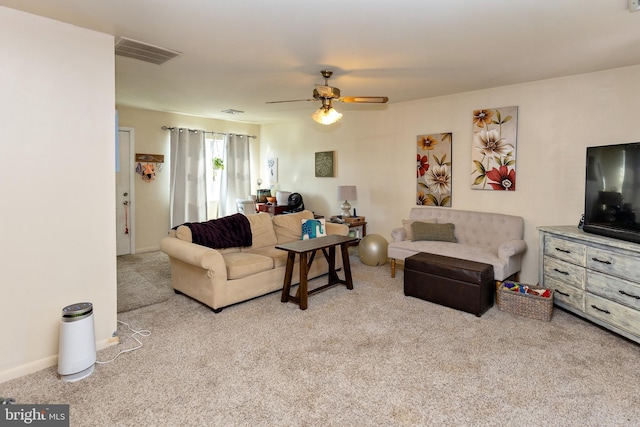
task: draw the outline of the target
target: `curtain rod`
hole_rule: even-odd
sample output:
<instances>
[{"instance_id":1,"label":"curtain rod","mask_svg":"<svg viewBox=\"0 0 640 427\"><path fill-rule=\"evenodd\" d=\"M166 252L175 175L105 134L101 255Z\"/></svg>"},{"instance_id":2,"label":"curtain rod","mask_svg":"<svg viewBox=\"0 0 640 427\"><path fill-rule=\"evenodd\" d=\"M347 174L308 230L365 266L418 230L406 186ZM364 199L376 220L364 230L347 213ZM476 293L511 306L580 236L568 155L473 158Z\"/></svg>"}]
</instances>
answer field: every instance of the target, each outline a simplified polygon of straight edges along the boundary
<instances>
[{"instance_id":1,"label":"curtain rod","mask_svg":"<svg viewBox=\"0 0 640 427\"><path fill-rule=\"evenodd\" d=\"M209 133L223 135L233 135L233 133L227 133L211 131L201 131L204 133ZM173 131L177 129L182 130L186 128L181 128L162 126L161 130L166 130ZM242 136L246 136L249 138L256 139L257 137L256 135L238 134L236 134ZM196 129L185 129L191 132L198 132L198 130Z\"/></svg>"}]
</instances>

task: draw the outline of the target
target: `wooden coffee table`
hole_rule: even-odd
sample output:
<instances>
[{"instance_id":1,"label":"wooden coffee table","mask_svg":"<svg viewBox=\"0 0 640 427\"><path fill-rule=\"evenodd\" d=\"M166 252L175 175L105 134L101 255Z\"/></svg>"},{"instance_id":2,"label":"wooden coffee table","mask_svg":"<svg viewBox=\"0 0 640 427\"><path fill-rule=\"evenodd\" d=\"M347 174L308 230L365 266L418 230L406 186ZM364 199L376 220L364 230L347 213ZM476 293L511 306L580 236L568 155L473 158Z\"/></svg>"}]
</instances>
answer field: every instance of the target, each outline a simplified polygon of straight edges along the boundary
<instances>
[{"instance_id":1,"label":"wooden coffee table","mask_svg":"<svg viewBox=\"0 0 640 427\"><path fill-rule=\"evenodd\" d=\"M359 240L354 237L335 235L329 235L313 239L296 241L276 246L276 248L287 251L288 255L281 300L285 302L292 301L298 304L302 311L308 308L308 296L338 284L345 284L348 290L353 288L348 251L349 244ZM316 253L319 249L323 253L329 265L328 270L328 283L312 290L308 291L308 271L314 260ZM291 283L296 254L299 254L300 284L296 296L290 295ZM345 280L338 278L335 267L336 249L339 245L342 255Z\"/></svg>"}]
</instances>

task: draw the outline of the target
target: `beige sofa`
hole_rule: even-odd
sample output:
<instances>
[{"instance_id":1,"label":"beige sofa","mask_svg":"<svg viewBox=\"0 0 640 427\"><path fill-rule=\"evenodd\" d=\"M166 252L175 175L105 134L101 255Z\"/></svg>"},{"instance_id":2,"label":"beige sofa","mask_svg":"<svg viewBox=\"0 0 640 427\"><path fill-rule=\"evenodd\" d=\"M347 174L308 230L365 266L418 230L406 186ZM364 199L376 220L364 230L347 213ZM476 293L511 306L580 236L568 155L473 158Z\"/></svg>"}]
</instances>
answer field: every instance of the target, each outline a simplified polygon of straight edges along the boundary
<instances>
[{"instance_id":1,"label":"beige sofa","mask_svg":"<svg viewBox=\"0 0 640 427\"><path fill-rule=\"evenodd\" d=\"M250 225L252 237L252 245L248 247L238 247L222 249L214 249L192 243L191 229L183 225L171 231L169 236L162 239L160 249L170 257L172 286L176 292L185 294L209 306L217 313L227 306L267 294L282 289L288 252L275 248L276 245L302 239L302 219L313 219L314 215L309 210L290 214L271 216L267 213L247 215ZM328 273L328 263L321 254L316 256L307 276L311 278ZM326 222L327 234L348 235L348 226ZM299 272L297 258L292 283L299 283ZM339 252L336 256L336 268L342 268L342 258Z\"/></svg>"},{"instance_id":2,"label":"beige sofa","mask_svg":"<svg viewBox=\"0 0 640 427\"><path fill-rule=\"evenodd\" d=\"M516 278L522 264L522 255L526 250L527 246L524 240L524 221L522 217L495 213L456 210L438 207L417 207L410 210L409 218L403 221L403 227L393 229L391 233L393 240L388 247L388 255L391 259L392 278L395 276L396 260L401 260L420 252L436 254L493 265L494 280L504 280L508 278ZM456 242L428 240L415 240L410 237L411 225L414 221L442 224L452 224Z\"/></svg>"}]
</instances>

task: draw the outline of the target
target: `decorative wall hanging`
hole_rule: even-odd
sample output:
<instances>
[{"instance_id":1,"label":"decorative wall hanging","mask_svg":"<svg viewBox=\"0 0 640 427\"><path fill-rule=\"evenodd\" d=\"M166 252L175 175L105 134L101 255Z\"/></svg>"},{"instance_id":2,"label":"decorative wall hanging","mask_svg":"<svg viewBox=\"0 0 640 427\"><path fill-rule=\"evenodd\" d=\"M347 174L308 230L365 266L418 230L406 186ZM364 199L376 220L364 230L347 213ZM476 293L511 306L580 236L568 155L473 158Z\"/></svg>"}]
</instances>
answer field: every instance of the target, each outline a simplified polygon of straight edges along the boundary
<instances>
[{"instance_id":1,"label":"decorative wall hanging","mask_svg":"<svg viewBox=\"0 0 640 427\"><path fill-rule=\"evenodd\" d=\"M164 163L164 155L158 154L148 154L136 153L135 158L136 162L147 162L160 163Z\"/></svg>"},{"instance_id":2,"label":"decorative wall hanging","mask_svg":"<svg viewBox=\"0 0 640 427\"><path fill-rule=\"evenodd\" d=\"M416 177L417 181L416 204L421 205L442 206L451 207L452 201L452 194L451 177L452 165L451 161L452 155L452 133L438 133L438 134L417 135L417 170Z\"/></svg>"},{"instance_id":3,"label":"decorative wall hanging","mask_svg":"<svg viewBox=\"0 0 640 427\"><path fill-rule=\"evenodd\" d=\"M164 155L158 154L151 154L135 153L135 161L139 163L136 168L136 173L141 174L144 181L149 182L154 181L156 172L161 172L163 167L164 159Z\"/></svg>"},{"instance_id":4,"label":"decorative wall hanging","mask_svg":"<svg viewBox=\"0 0 640 427\"><path fill-rule=\"evenodd\" d=\"M146 182L150 182L154 180L155 178L155 168L153 163L147 163L143 164L139 163L138 164L136 168L136 173L138 173L142 175L142 179Z\"/></svg>"},{"instance_id":5,"label":"decorative wall hanging","mask_svg":"<svg viewBox=\"0 0 640 427\"><path fill-rule=\"evenodd\" d=\"M269 178L269 182L272 183L277 183L278 181L278 159L276 158L269 158L271 159L267 159L267 163Z\"/></svg>"},{"instance_id":6,"label":"decorative wall hanging","mask_svg":"<svg viewBox=\"0 0 640 427\"><path fill-rule=\"evenodd\" d=\"M315 152L315 177L335 177L334 168L334 151L328 151L326 152Z\"/></svg>"},{"instance_id":7,"label":"decorative wall hanging","mask_svg":"<svg viewBox=\"0 0 640 427\"><path fill-rule=\"evenodd\" d=\"M473 138L472 161L472 189L493 190L501 190L516 191L516 157L517 135L517 118L518 106L491 109L477 110L473 111Z\"/></svg>"}]
</instances>

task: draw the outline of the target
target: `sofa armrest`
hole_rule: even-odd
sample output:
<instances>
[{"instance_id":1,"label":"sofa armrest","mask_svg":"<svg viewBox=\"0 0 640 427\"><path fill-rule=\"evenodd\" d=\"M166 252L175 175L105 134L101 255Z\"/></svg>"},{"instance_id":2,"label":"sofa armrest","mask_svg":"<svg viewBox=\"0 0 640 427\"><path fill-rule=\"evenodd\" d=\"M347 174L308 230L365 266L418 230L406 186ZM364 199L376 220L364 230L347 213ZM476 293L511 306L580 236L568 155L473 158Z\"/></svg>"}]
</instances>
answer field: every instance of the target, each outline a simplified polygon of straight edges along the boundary
<instances>
[{"instance_id":1,"label":"sofa armrest","mask_svg":"<svg viewBox=\"0 0 640 427\"><path fill-rule=\"evenodd\" d=\"M404 228L402 227L398 227L400 228L396 228L392 229L391 234L392 239L393 237L394 242L398 242L406 240L406 232Z\"/></svg>"},{"instance_id":2,"label":"sofa armrest","mask_svg":"<svg viewBox=\"0 0 640 427\"><path fill-rule=\"evenodd\" d=\"M169 256L191 265L211 271L216 272L216 275L222 275L226 280L226 264L220 251L196 244L187 242L173 237L164 237L160 243L160 249Z\"/></svg>"},{"instance_id":3,"label":"sofa armrest","mask_svg":"<svg viewBox=\"0 0 640 427\"><path fill-rule=\"evenodd\" d=\"M338 235L347 236L349 232L349 228L347 225L343 224L334 223L330 222L326 222L325 224L327 235L331 234Z\"/></svg>"},{"instance_id":4,"label":"sofa armrest","mask_svg":"<svg viewBox=\"0 0 640 427\"><path fill-rule=\"evenodd\" d=\"M523 253L527 248L527 243L523 240L511 240L502 243L498 249L498 254L499 258L506 260L518 254Z\"/></svg>"}]
</instances>

